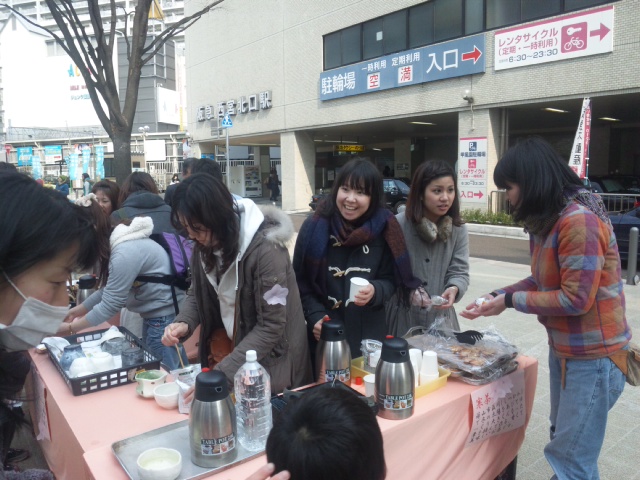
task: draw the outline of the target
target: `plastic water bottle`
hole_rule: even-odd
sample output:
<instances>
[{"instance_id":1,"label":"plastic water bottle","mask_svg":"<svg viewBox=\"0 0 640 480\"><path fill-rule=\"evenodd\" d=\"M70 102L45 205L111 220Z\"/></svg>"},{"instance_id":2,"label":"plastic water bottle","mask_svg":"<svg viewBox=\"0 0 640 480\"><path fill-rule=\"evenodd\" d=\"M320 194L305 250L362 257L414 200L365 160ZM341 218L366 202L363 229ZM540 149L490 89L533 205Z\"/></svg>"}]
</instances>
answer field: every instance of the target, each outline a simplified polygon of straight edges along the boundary
<instances>
[{"instance_id":1,"label":"plastic water bottle","mask_svg":"<svg viewBox=\"0 0 640 480\"><path fill-rule=\"evenodd\" d=\"M234 378L234 388L238 439L241 445L248 450L253 451L264 450L268 436L272 426L272 421L270 377L266 370L257 361L257 355L255 350L248 350L246 354L246 363L239 369Z\"/></svg>"}]
</instances>

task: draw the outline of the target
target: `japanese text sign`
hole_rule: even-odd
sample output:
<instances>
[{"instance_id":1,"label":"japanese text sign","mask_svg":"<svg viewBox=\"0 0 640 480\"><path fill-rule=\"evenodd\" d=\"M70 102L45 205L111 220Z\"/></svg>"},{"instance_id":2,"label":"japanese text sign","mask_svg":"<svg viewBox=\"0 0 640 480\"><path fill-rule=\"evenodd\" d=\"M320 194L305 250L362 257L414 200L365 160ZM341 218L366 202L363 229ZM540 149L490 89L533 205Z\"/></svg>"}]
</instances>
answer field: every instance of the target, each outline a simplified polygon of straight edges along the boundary
<instances>
[{"instance_id":1,"label":"japanese text sign","mask_svg":"<svg viewBox=\"0 0 640 480\"><path fill-rule=\"evenodd\" d=\"M473 410L473 422L471 430L467 438L467 446L481 442L490 437L519 428L524 425L526 416L525 397L524 370L518 370L474 391L471 395Z\"/></svg>"},{"instance_id":2,"label":"japanese text sign","mask_svg":"<svg viewBox=\"0 0 640 480\"><path fill-rule=\"evenodd\" d=\"M328 100L400 87L485 72L485 35L481 34L438 44L397 53L339 68L322 72L320 76L320 100Z\"/></svg>"},{"instance_id":3,"label":"japanese text sign","mask_svg":"<svg viewBox=\"0 0 640 480\"><path fill-rule=\"evenodd\" d=\"M458 171L458 188L460 195L460 200L465 202L486 203L487 169L487 137L474 137L472 138L460 138L459 148Z\"/></svg>"},{"instance_id":4,"label":"japanese text sign","mask_svg":"<svg viewBox=\"0 0 640 480\"><path fill-rule=\"evenodd\" d=\"M18 147L16 149L18 164L18 166L32 166L33 147Z\"/></svg>"},{"instance_id":5,"label":"japanese text sign","mask_svg":"<svg viewBox=\"0 0 640 480\"><path fill-rule=\"evenodd\" d=\"M569 160L569 167L583 180L586 176L586 170L589 159L589 152L591 121L591 113L590 98L584 98L580 118Z\"/></svg>"},{"instance_id":6,"label":"japanese text sign","mask_svg":"<svg viewBox=\"0 0 640 480\"><path fill-rule=\"evenodd\" d=\"M613 51L613 40L614 6L608 6L602 8L560 17L554 19L497 31L494 38L494 59L495 71L499 70L599 54Z\"/></svg>"}]
</instances>

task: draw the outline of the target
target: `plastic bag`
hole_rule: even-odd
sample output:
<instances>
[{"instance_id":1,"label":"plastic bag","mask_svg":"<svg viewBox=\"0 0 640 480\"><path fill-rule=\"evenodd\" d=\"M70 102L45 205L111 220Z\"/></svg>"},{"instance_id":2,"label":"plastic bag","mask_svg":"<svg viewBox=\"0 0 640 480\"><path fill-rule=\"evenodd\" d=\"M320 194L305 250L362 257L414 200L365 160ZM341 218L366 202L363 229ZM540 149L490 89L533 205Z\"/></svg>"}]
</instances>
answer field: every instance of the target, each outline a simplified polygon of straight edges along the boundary
<instances>
[{"instance_id":1,"label":"plastic bag","mask_svg":"<svg viewBox=\"0 0 640 480\"><path fill-rule=\"evenodd\" d=\"M451 371L451 376L467 383L478 385L489 383L509 373L517 368L516 358L518 354L517 348L513 345L493 326L479 332L484 336L472 345L461 342L456 338L456 332L439 331L435 325L424 334L407 338L411 347L435 351L438 355L438 361L445 368Z\"/></svg>"},{"instance_id":2,"label":"plastic bag","mask_svg":"<svg viewBox=\"0 0 640 480\"><path fill-rule=\"evenodd\" d=\"M179 388L179 398L178 404L179 412L185 414L189 414L192 401L186 403L185 396L186 392L195 385L196 376L201 372L201 364L192 364L186 367L174 370L170 372Z\"/></svg>"}]
</instances>

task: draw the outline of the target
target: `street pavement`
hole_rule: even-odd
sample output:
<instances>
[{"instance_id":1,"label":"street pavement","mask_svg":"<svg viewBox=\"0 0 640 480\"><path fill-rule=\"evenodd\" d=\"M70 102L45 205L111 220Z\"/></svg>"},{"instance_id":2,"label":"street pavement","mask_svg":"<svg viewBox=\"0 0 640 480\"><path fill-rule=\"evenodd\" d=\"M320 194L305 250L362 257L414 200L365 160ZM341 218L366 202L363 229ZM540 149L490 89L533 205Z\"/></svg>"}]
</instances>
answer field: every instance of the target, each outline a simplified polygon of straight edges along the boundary
<instances>
[{"instance_id":1,"label":"street pavement","mask_svg":"<svg viewBox=\"0 0 640 480\"><path fill-rule=\"evenodd\" d=\"M532 415L527 430L525 440L518 455L517 468L517 478L525 480L548 480L554 474L542 454L549 437L549 374L547 357L548 351L546 332L534 316L508 309L499 316L470 321L458 316L462 329L484 329L494 326L512 343L518 347L520 354L536 358L539 362L538 379ZM640 389L627 385L622 395L610 412L606 435L599 462L601 480L640 480L637 456L640 449ZM529 265L471 256L470 261L470 286L465 296L455 307L458 313L478 297L494 289L516 282L529 274ZM636 343L640 337L640 286L624 285L627 319L633 331L637 332ZM36 442L24 431L14 443L14 447L29 448L32 452L32 458L19 465L24 468L47 468ZM528 248L527 240L517 232L513 236L509 231L488 229L481 234L498 237L519 238L524 248ZM297 230L308 214L294 213L291 217ZM507 252L507 257L521 260L521 250L516 246ZM471 238L472 245L480 240L472 233ZM475 480L473 472L469 472L468 480ZM293 253L294 238L289 249ZM268 203L268 201L260 201L256 203ZM428 448L437 448L436 444ZM427 471L424 477L429 479Z\"/></svg>"}]
</instances>

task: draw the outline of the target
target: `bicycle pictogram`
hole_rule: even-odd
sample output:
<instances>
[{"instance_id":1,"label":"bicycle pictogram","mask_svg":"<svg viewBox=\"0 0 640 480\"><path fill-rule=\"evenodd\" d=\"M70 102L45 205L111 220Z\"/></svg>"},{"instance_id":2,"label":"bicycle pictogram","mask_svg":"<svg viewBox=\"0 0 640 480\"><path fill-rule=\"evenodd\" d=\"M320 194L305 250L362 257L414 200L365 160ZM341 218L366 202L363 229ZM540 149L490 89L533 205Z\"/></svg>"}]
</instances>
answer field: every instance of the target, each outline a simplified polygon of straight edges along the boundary
<instances>
[{"instance_id":1,"label":"bicycle pictogram","mask_svg":"<svg viewBox=\"0 0 640 480\"><path fill-rule=\"evenodd\" d=\"M577 37L572 37L571 39L564 44L564 51L569 51L573 49L574 46L577 50L583 49L584 45L584 41Z\"/></svg>"}]
</instances>

